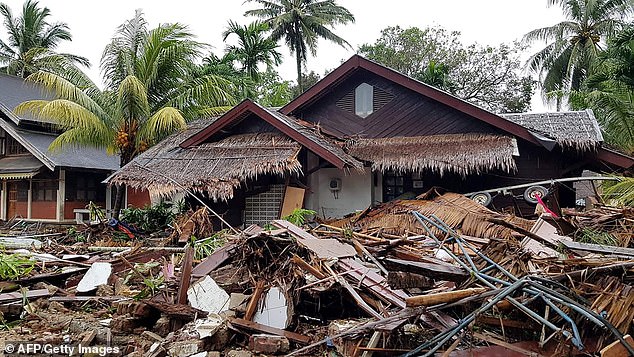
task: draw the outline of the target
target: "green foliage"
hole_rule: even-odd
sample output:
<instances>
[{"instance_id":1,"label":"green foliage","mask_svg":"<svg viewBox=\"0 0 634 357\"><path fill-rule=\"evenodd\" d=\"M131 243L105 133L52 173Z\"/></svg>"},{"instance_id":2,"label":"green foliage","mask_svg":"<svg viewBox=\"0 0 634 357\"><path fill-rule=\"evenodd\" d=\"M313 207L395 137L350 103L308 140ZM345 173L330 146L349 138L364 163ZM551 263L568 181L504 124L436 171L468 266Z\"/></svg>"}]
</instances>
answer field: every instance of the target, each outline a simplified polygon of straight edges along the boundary
<instances>
[{"instance_id":1,"label":"green foliage","mask_svg":"<svg viewBox=\"0 0 634 357\"><path fill-rule=\"evenodd\" d=\"M35 265L35 261L31 259L27 256L20 254L10 254L0 253L0 279L5 280L14 280L27 275L31 272Z\"/></svg>"},{"instance_id":2,"label":"green foliage","mask_svg":"<svg viewBox=\"0 0 634 357\"><path fill-rule=\"evenodd\" d=\"M277 46L276 42L264 35L269 29L269 25L257 21L245 26L240 25L233 21L229 21L227 28L223 34L223 41L226 41L229 36L234 35L238 37L238 45L231 45L227 47L226 52L233 54L238 61L242 64L242 69L249 77L255 81L259 81L260 73L258 67L260 63L264 64L268 67L281 64L281 54L276 50Z\"/></svg>"},{"instance_id":3,"label":"green foliage","mask_svg":"<svg viewBox=\"0 0 634 357\"><path fill-rule=\"evenodd\" d=\"M226 241L226 235L228 231L227 229L218 232L208 238L198 240L193 235L190 242L194 248L194 259L201 260L207 257L213 253L217 249L225 245Z\"/></svg>"},{"instance_id":4,"label":"green foliage","mask_svg":"<svg viewBox=\"0 0 634 357\"><path fill-rule=\"evenodd\" d=\"M634 178L630 177L620 177L618 182L606 181L602 184L603 188L603 195L605 201L613 203L624 206L634 207Z\"/></svg>"},{"instance_id":5,"label":"green foliage","mask_svg":"<svg viewBox=\"0 0 634 357\"><path fill-rule=\"evenodd\" d=\"M122 210L121 215L121 220L136 227L145 232L156 232L167 228L173 221L179 212L173 209L174 208L174 204L167 202L159 202L161 203L151 206L149 205L142 208L136 208L132 207Z\"/></svg>"},{"instance_id":6,"label":"green foliage","mask_svg":"<svg viewBox=\"0 0 634 357\"><path fill-rule=\"evenodd\" d=\"M577 235L576 240L583 243L587 243L598 244L603 245L614 246L618 245L618 241L611 233L607 232L597 229L585 228Z\"/></svg>"},{"instance_id":7,"label":"green foliage","mask_svg":"<svg viewBox=\"0 0 634 357\"><path fill-rule=\"evenodd\" d=\"M511 45L503 44L496 46L482 46L477 44L465 45L461 42L460 32L447 30L439 26L420 29L415 27L404 29L397 26L384 29L379 39L373 44L364 44L359 49L359 53L371 59L405 74L450 93L458 97L494 112L522 112L530 109L530 102L534 87L534 81L529 77L520 77L520 64L519 55L523 48L518 42Z\"/></svg>"},{"instance_id":8,"label":"green foliage","mask_svg":"<svg viewBox=\"0 0 634 357\"><path fill-rule=\"evenodd\" d=\"M350 46L347 41L332 32L335 25L354 22L355 18L349 10L336 4L335 0L324 0L320 1L308 0L247 0L259 4L261 8L250 10L244 14L248 16L256 16L271 28L270 38L274 41L283 40L286 45L296 58L297 74L297 79L300 92L306 88L302 80L302 66L305 62L309 52L314 56L317 50L317 43L319 39L325 39L341 46Z\"/></svg>"},{"instance_id":9,"label":"green foliage","mask_svg":"<svg viewBox=\"0 0 634 357\"><path fill-rule=\"evenodd\" d=\"M144 287L142 289L138 294L133 297L136 300L141 300L152 296L156 294L161 286L164 282L164 278L162 275L157 277L149 277L144 279L143 282Z\"/></svg>"},{"instance_id":10,"label":"green foliage","mask_svg":"<svg viewBox=\"0 0 634 357\"><path fill-rule=\"evenodd\" d=\"M569 103L573 109L592 109L604 132L605 140L610 143L629 153L634 153L634 26L630 26L609 39L607 48L599 56L593 67L593 73L588 77L581 91L573 91L569 97Z\"/></svg>"},{"instance_id":11,"label":"green foliage","mask_svg":"<svg viewBox=\"0 0 634 357\"><path fill-rule=\"evenodd\" d=\"M102 221L106 219L106 215L104 210L99 206L93 202L91 200L86 207L89 211L90 221L95 220Z\"/></svg>"},{"instance_id":12,"label":"green foliage","mask_svg":"<svg viewBox=\"0 0 634 357\"><path fill-rule=\"evenodd\" d=\"M281 218L285 220L286 220L293 224L298 226L302 226L305 222L307 217L309 217L315 215L316 213L315 211L301 208L295 208L292 213L284 217Z\"/></svg>"},{"instance_id":13,"label":"green foliage","mask_svg":"<svg viewBox=\"0 0 634 357\"><path fill-rule=\"evenodd\" d=\"M24 77L41 70L62 73L69 67L74 67L77 63L89 67L89 61L84 57L63 53L58 53L54 51L62 41L71 41L72 37L67 24L59 22L51 23L49 19L51 15L50 10L46 7L40 7L38 1L28 0L23 5L21 13L16 18L7 4L0 4L0 14L3 18L8 37L7 41L0 41L0 63L4 72Z\"/></svg>"},{"instance_id":14,"label":"green foliage","mask_svg":"<svg viewBox=\"0 0 634 357\"><path fill-rule=\"evenodd\" d=\"M72 226L68 229L67 234L67 236L71 239L76 241L77 242L86 242L87 240L87 238L82 234L77 231L77 227L76 226Z\"/></svg>"},{"instance_id":15,"label":"green foliage","mask_svg":"<svg viewBox=\"0 0 634 357\"><path fill-rule=\"evenodd\" d=\"M547 44L543 49L532 55L528 62L530 69L539 75L543 93L559 91L569 92L580 89L583 82L591 72L593 63L600 51L602 42L619 30L633 10L633 4L631 0L552 0L548 3L560 6L567 19L553 26L533 30L525 35L524 39L527 43L546 42Z\"/></svg>"}]
</instances>

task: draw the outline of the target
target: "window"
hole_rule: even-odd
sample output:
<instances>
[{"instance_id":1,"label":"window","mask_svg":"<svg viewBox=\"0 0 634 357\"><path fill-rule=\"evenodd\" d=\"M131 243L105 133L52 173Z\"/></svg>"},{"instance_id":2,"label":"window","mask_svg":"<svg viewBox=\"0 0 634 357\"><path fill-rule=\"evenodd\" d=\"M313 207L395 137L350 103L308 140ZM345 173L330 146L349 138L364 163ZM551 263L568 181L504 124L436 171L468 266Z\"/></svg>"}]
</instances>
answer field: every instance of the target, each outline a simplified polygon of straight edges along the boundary
<instances>
[{"instance_id":1,"label":"window","mask_svg":"<svg viewBox=\"0 0 634 357\"><path fill-rule=\"evenodd\" d=\"M105 186L99 184L105 177L102 175L96 175L88 176L84 173L67 173L66 184L66 200L70 201L89 202L87 201L100 202L105 202ZM114 191L112 196L115 196Z\"/></svg>"},{"instance_id":2,"label":"window","mask_svg":"<svg viewBox=\"0 0 634 357\"><path fill-rule=\"evenodd\" d=\"M373 93L374 91L372 86L366 83L361 83L355 90L355 114L360 117L364 118L372 114L373 110Z\"/></svg>"},{"instance_id":3,"label":"window","mask_svg":"<svg viewBox=\"0 0 634 357\"><path fill-rule=\"evenodd\" d=\"M362 83L355 88L355 89L348 92L336 102L336 106L342 110L356 115L362 118L365 118L378 111L387 104L394 98L393 94L376 86L371 85L367 83Z\"/></svg>"},{"instance_id":4,"label":"window","mask_svg":"<svg viewBox=\"0 0 634 357\"><path fill-rule=\"evenodd\" d=\"M33 201L56 201L57 197L58 182L55 180L47 180L45 181L34 181L32 184L32 189Z\"/></svg>"}]
</instances>

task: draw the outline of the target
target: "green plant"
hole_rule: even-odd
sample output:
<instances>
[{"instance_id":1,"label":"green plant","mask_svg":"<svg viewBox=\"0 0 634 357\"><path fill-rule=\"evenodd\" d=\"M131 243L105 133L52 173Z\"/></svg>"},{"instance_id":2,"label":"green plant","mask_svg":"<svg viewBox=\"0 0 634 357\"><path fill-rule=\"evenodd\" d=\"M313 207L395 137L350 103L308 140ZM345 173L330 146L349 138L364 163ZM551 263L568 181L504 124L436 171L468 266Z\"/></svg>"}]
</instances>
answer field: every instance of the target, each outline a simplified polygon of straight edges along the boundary
<instances>
[{"instance_id":1,"label":"green plant","mask_svg":"<svg viewBox=\"0 0 634 357\"><path fill-rule=\"evenodd\" d=\"M615 182L611 181L606 181L602 184L603 190L604 199L609 202L613 202L620 205L627 206L634 206L634 178L628 177L619 177L619 181Z\"/></svg>"},{"instance_id":2,"label":"green plant","mask_svg":"<svg viewBox=\"0 0 634 357\"><path fill-rule=\"evenodd\" d=\"M225 234L227 233L227 229L219 231L210 237L205 239L197 240L195 236L192 236L191 243L194 248L194 259L199 260L203 259L207 257L212 254L215 250L223 246L226 242Z\"/></svg>"},{"instance_id":3,"label":"green plant","mask_svg":"<svg viewBox=\"0 0 634 357\"><path fill-rule=\"evenodd\" d=\"M134 225L139 229L146 232L155 232L165 228L172 223L177 214L173 209L174 204L167 202L162 202L153 206L146 206L143 208L128 208L121 211L121 221Z\"/></svg>"},{"instance_id":4,"label":"green plant","mask_svg":"<svg viewBox=\"0 0 634 357\"><path fill-rule=\"evenodd\" d=\"M30 259L30 257L20 254L6 254L2 253L0 256L0 279L5 280L13 280L29 274L35 266L35 261Z\"/></svg>"},{"instance_id":5,"label":"green plant","mask_svg":"<svg viewBox=\"0 0 634 357\"><path fill-rule=\"evenodd\" d=\"M71 238L77 242L86 242L87 238L81 233L77 231L77 227L76 226L72 226L68 229L67 233L67 237Z\"/></svg>"},{"instance_id":6,"label":"green plant","mask_svg":"<svg viewBox=\"0 0 634 357\"><path fill-rule=\"evenodd\" d=\"M578 234L577 241L584 243L588 243L604 245L615 246L618 244L618 240L614 236L608 232L602 231L598 229L585 228Z\"/></svg>"},{"instance_id":7,"label":"green plant","mask_svg":"<svg viewBox=\"0 0 634 357\"><path fill-rule=\"evenodd\" d=\"M282 217L282 219L286 220L295 225L300 226L304 224L306 220L307 217L317 214L316 213L315 211L301 208L297 208L290 214L286 216Z\"/></svg>"},{"instance_id":8,"label":"green plant","mask_svg":"<svg viewBox=\"0 0 634 357\"><path fill-rule=\"evenodd\" d=\"M144 287L138 294L134 296L134 300L141 300L155 294L164 282L164 276L159 276L157 277L149 277L144 279L143 282Z\"/></svg>"},{"instance_id":9,"label":"green plant","mask_svg":"<svg viewBox=\"0 0 634 357\"><path fill-rule=\"evenodd\" d=\"M101 221L106 219L106 215L104 210L99 206L94 203L94 202L90 201L86 207L89 211L90 219L92 221L96 220Z\"/></svg>"}]
</instances>

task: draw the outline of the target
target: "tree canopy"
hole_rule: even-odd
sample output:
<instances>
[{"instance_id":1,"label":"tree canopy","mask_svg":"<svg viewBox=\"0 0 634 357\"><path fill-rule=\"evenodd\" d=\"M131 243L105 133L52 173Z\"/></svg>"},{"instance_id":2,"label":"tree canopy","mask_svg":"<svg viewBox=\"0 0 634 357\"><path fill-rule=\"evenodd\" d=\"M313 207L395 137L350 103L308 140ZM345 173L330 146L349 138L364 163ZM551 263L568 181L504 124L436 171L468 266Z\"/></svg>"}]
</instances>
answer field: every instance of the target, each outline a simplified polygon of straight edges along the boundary
<instances>
[{"instance_id":1,"label":"tree canopy","mask_svg":"<svg viewBox=\"0 0 634 357\"><path fill-rule=\"evenodd\" d=\"M49 19L51 15L50 10L45 7L40 7L38 1L28 0L23 5L20 15L14 16L9 6L5 3L0 4L0 14L3 19L3 24L9 36L7 42L0 40L0 60L1 70L7 73L25 77L40 70L44 70L61 73L69 66L77 64L88 66L90 62L84 57L71 54L54 52L58 45L64 41L71 41L72 37L68 25L61 22L50 23Z\"/></svg>"},{"instance_id":2,"label":"tree canopy","mask_svg":"<svg viewBox=\"0 0 634 357\"><path fill-rule=\"evenodd\" d=\"M519 112L529 110L534 82L529 76L520 76L520 67L519 52L523 49L519 44L492 46L483 46L478 44L464 45L461 41L459 32L447 30L441 27L429 27L422 29L414 27L405 29L395 26L382 30L380 38L373 44L364 44L359 49L359 53L375 61L428 84L435 86L481 107L496 112Z\"/></svg>"}]
</instances>

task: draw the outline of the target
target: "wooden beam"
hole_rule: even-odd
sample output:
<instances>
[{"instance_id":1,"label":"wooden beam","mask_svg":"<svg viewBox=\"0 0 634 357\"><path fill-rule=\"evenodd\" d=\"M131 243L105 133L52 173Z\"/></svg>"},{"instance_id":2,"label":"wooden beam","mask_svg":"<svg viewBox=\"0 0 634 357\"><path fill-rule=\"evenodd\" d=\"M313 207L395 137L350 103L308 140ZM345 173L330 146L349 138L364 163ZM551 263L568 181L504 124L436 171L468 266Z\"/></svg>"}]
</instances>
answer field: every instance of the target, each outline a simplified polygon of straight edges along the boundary
<instances>
[{"instance_id":1,"label":"wooden beam","mask_svg":"<svg viewBox=\"0 0 634 357\"><path fill-rule=\"evenodd\" d=\"M485 288L471 288L469 289L459 290L422 295L410 297L406 299L406 307L431 306L443 303L448 303L460 300L460 299L474 295L480 294L485 292L488 290Z\"/></svg>"},{"instance_id":2,"label":"wooden beam","mask_svg":"<svg viewBox=\"0 0 634 357\"><path fill-rule=\"evenodd\" d=\"M295 342L303 344L307 344L311 341L310 337L296 333L276 328L271 327L250 321L238 318L228 317L228 322L232 325L246 329L250 331L256 331L279 336L283 336Z\"/></svg>"},{"instance_id":3,"label":"wooden beam","mask_svg":"<svg viewBox=\"0 0 634 357\"><path fill-rule=\"evenodd\" d=\"M178 292L177 303L183 305L187 304L187 290L189 289L191 281L192 265L194 253L194 247L188 246L185 253L181 269L181 273Z\"/></svg>"},{"instance_id":4,"label":"wooden beam","mask_svg":"<svg viewBox=\"0 0 634 357\"><path fill-rule=\"evenodd\" d=\"M252 320L255 314L258 305L265 288L266 284L265 280L259 280L256 284L254 291L247 306L245 314L245 320Z\"/></svg>"}]
</instances>

